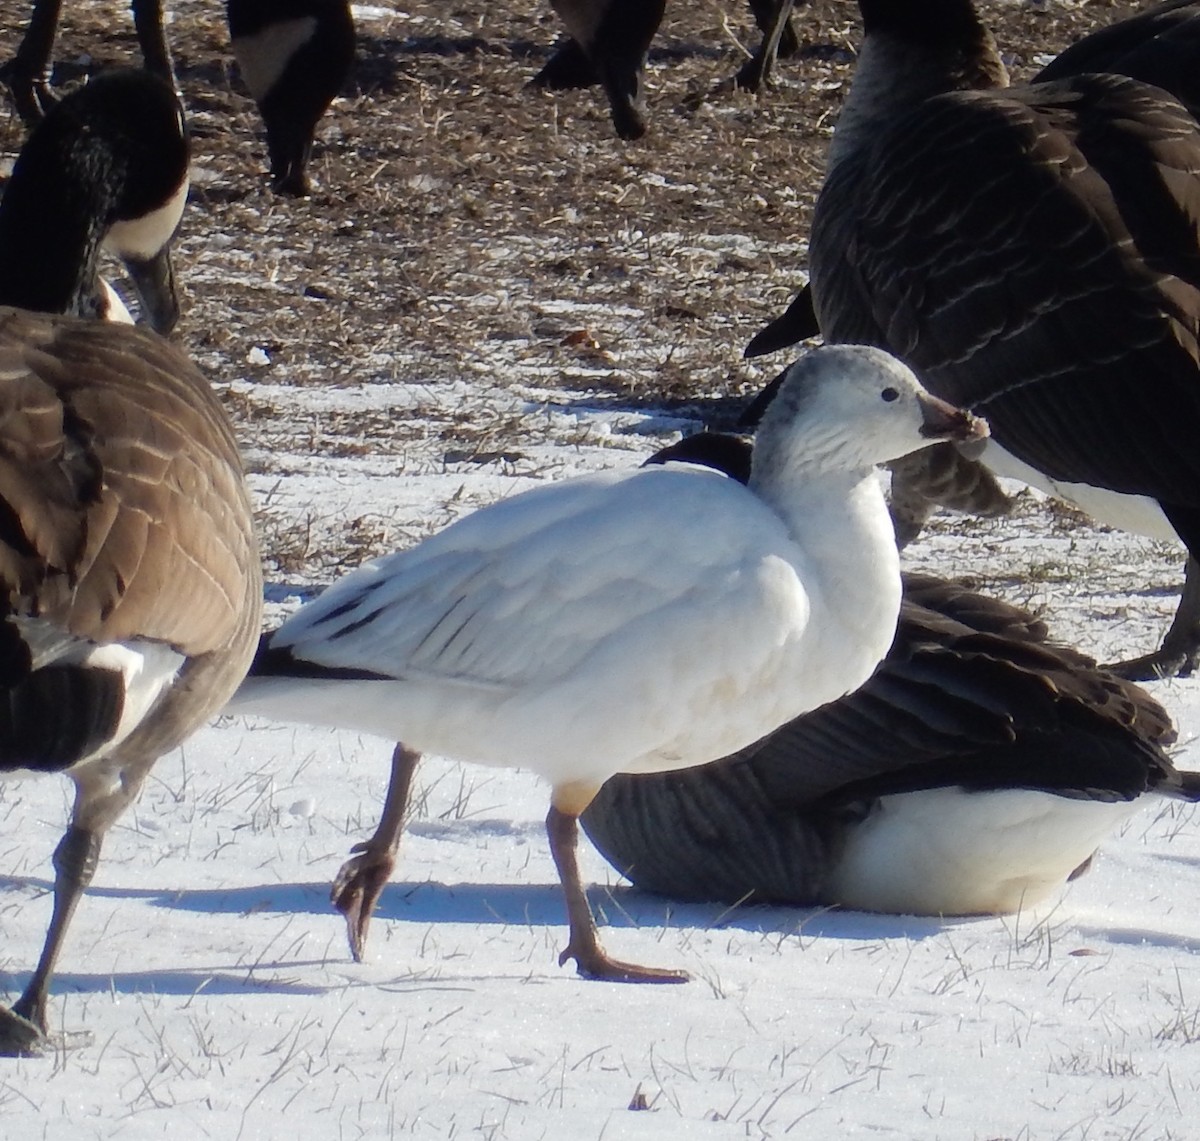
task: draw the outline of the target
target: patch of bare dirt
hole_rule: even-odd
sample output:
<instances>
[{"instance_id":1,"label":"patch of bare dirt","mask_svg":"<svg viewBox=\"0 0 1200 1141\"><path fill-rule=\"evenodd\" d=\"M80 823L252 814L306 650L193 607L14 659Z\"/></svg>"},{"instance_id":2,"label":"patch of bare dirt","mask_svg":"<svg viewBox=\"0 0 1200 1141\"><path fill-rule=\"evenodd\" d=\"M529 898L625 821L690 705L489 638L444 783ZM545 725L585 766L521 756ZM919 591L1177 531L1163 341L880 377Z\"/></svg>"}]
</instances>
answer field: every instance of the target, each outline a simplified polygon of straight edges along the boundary
<instances>
[{"instance_id":1,"label":"patch of bare dirt","mask_svg":"<svg viewBox=\"0 0 1200 1141\"><path fill-rule=\"evenodd\" d=\"M416 1L391 9L361 9L357 74L321 126L313 168L321 190L306 202L279 200L266 189L263 128L230 60L222 4L182 0L171 6L170 36L194 134L195 178L177 250L189 297L178 337L227 393L259 481L369 453L401 466L527 474L546 467L537 444L564 440L562 418L533 419L462 394L479 385L568 411L575 405L636 412L659 408L683 420L727 420L779 365L742 362L745 341L788 303L806 268L805 238L831 132L852 68L860 26L853 0L813 0L795 13L801 52L780 66L776 84L758 97L730 90L728 82L757 38L746 6L735 3L670 3L647 76L651 133L634 145L615 138L599 90L550 94L525 89L560 34L548 5ZM1133 6L1105 0L984 3L1018 79L1078 35L1127 13ZM118 0L66 0L57 53L63 78L139 60L129 12ZM374 553L395 533L353 510L318 538L326 567ZM319 419L297 408L297 393L401 384L429 388L405 406L331 406ZM264 513L268 559L284 571L312 554L312 516ZM28 14L27 4L4 0L4 54L11 55ZM20 123L0 110L0 145L13 154L21 139Z\"/></svg>"}]
</instances>

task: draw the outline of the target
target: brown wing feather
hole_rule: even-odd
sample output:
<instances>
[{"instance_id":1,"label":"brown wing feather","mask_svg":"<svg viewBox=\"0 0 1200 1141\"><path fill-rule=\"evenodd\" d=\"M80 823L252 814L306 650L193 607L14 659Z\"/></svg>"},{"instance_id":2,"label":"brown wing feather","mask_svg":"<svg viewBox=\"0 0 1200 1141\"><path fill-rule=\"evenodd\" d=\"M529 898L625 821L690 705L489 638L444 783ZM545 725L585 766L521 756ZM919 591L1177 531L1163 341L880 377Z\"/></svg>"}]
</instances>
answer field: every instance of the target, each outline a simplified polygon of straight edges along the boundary
<instances>
[{"instance_id":1,"label":"brown wing feather","mask_svg":"<svg viewBox=\"0 0 1200 1141\"><path fill-rule=\"evenodd\" d=\"M152 333L99 323L0 309L0 575L11 612L41 615L77 634L103 643L138 637L167 642L191 656L222 648L240 630L247 604L258 591L258 561L236 443L227 416L208 382L182 353Z\"/></svg>"}]
</instances>

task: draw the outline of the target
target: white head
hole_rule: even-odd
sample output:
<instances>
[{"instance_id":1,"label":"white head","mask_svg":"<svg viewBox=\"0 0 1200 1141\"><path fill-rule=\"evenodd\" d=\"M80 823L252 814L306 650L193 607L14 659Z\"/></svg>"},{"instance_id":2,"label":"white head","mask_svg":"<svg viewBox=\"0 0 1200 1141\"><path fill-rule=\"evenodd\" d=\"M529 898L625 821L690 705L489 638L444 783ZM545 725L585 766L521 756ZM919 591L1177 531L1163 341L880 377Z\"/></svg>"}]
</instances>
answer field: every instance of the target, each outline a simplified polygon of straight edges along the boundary
<instances>
[{"instance_id":1,"label":"white head","mask_svg":"<svg viewBox=\"0 0 1200 1141\"><path fill-rule=\"evenodd\" d=\"M756 435L752 481L768 468L858 473L940 441L977 439L987 435L987 423L929 394L906 365L878 348L854 345L831 345L809 351L792 365L767 409Z\"/></svg>"}]
</instances>

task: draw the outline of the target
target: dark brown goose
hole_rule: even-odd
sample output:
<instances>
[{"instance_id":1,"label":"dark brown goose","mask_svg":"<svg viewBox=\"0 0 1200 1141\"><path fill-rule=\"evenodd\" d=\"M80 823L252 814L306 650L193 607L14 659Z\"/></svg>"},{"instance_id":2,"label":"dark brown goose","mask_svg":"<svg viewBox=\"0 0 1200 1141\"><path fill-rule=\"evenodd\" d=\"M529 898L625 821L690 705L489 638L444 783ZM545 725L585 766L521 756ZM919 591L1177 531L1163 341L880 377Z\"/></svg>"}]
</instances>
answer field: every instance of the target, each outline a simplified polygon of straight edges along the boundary
<instances>
[{"instance_id":1,"label":"dark brown goose","mask_svg":"<svg viewBox=\"0 0 1200 1141\"><path fill-rule=\"evenodd\" d=\"M827 178L816 207L810 245L812 301L827 340L879 344L901 355L941 395L985 412L995 431L983 459L999 473L1017 476L1074 502L1102 521L1152 535L1181 539L1192 554L1200 550L1200 455L1191 443L1200 427L1200 242L1193 222L1200 211L1200 131L1187 107L1161 88L1115 74L1088 73L1010 89L992 38L967 0L861 0L865 37L855 78L831 146ZM1160 650L1121 667L1128 677L1143 677L1192 668L1200 648L1200 593L1192 559L1181 609ZM1129 33L1110 29L1104 50L1119 61L1117 45L1151 71L1157 55L1128 46L1155 26L1144 15ZM1196 16L1176 4L1149 17L1173 23L1167 39L1179 46ZM752 343L758 350L782 346L774 325Z\"/></svg>"},{"instance_id":2,"label":"dark brown goose","mask_svg":"<svg viewBox=\"0 0 1200 1141\"><path fill-rule=\"evenodd\" d=\"M612 777L580 820L599 850L638 886L683 899L843 905L897 913L972 914L1015 911L1061 886L1087 864L1100 841L1152 795L1200 800L1200 774L1177 772L1164 750L1176 736L1166 712L1143 690L1099 669L1081 653L1048 642L1045 626L1024 611L931 576L908 575L895 643L874 676L857 691L795 721L733 757L685 772ZM710 463L742 479L748 464L748 445L727 437L692 438L658 458Z\"/></svg>"},{"instance_id":3,"label":"dark brown goose","mask_svg":"<svg viewBox=\"0 0 1200 1141\"><path fill-rule=\"evenodd\" d=\"M261 616L261 574L250 506L231 424L211 386L179 350L152 332L108 322L4 308L0 310L0 772L65 773L77 788L70 824L55 852L55 906L38 965L12 1009L0 1008L0 1054L33 1053L46 1043L48 989L71 916L94 871L104 834L137 794L152 764L217 711L245 673L256 642ZM3 299L44 307L54 303L32 270L62 259L75 267L57 295L62 307L92 313L99 249L121 218L118 202L136 200L153 172L119 158L143 121L144 99L119 145L85 113L62 180L78 185L71 202L87 204L88 225L57 227L64 242L25 276L11 273L10 235L41 226L39 211L60 200L5 196L0 224ZM87 91L107 98L112 88L99 80L54 108L38 131L53 127ZM150 152L171 169L175 156L152 130ZM170 96L178 136L180 113L167 86L142 72L133 85L149 84Z\"/></svg>"},{"instance_id":4,"label":"dark brown goose","mask_svg":"<svg viewBox=\"0 0 1200 1141\"><path fill-rule=\"evenodd\" d=\"M187 130L177 98L167 83L144 71L120 70L98 77L67 96L39 123L21 150L0 203L0 303L45 312L130 319L122 304L114 314L114 296L97 275L103 251L121 258L137 289L146 321L159 332L170 331L179 317L179 304L169 245L182 214L188 191L189 147Z\"/></svg>"}]
</instances>

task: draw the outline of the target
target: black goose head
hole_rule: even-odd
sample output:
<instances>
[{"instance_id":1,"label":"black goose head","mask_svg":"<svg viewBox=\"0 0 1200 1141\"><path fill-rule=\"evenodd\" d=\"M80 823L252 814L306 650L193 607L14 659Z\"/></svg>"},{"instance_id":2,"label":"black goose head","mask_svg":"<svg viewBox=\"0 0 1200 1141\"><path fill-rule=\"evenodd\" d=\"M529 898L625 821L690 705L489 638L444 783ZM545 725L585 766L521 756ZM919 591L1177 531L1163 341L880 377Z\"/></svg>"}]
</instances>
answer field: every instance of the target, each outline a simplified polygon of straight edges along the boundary
<instances>
[{"instance_id":1,"label":"black goose head","mask_svg":"<svg viewBox=\"0 0 1200 1141\"><path fill-rule=\"evenodd\" d=\"M170 331L179 313L168 246L182 213L188 185L189 143L181 106L170 85L144 71L122 70L101 75L64 98L37 127L22 149L0 205L0 303L33 310L93 316L101 314L96 269L101 248L123 259L139 291L148 322L160 332Z\"/></svg>"}]
</instances>

